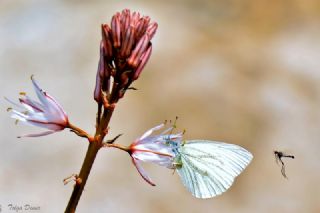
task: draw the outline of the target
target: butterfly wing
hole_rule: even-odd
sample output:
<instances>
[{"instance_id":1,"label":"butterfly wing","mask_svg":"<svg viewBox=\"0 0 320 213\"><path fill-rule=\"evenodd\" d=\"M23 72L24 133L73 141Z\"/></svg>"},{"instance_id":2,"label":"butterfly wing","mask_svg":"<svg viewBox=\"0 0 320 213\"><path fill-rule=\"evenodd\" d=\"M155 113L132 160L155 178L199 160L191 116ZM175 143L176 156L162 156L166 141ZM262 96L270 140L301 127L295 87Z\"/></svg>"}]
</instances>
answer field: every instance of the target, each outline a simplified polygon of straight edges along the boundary
<instances>
[{"instance_id":1,"label":"butterfly wing","mask_svg":"<svg viewBox=\"0 0 320 213\"><path fill-rule=\"evenodd\" d=\"M197 198L210 198L223 193L231 186L234 180L245 168L250 162L253 157L251 153L239 146L232 144L203 140L189 140L179 148L179 162L182 166L177 168L177 171L180 176L185 187Z\"/></svg>"}]
</instances>

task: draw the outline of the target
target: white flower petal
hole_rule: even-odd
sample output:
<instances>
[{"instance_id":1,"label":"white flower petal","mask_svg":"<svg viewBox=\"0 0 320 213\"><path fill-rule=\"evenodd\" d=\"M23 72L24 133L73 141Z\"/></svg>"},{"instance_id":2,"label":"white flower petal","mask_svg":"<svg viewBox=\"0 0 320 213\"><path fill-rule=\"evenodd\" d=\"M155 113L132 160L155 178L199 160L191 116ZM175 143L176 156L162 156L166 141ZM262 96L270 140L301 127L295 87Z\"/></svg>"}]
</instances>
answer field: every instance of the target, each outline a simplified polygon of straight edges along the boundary
<instances>
[{"instance_id":1,"label":"white flower petal","mask_svg":"<svg viewBox=\"0 0 320 213\"><path fill-rule=\"evenodd\" d=\"M24 114L20 112L13 109L11 112L12 112L11 116L12 118L17 119L22 121L26 121L27 119L27 115Z\"/></svg>"},{"instance_id":2,"label":"white flower petal","mask_svg":"<svg viewBox=\"0 0 320 213\"><path fill-rule=\"evenodd\" d=\"M149 152L137 151L131 156L139 160L146 162L151 162L157 164L161 166L170 167L172 166L173 156L166 156L153 153Z\"/></svg>"},{"instance_id":3,"label":"white flower petal","mask_svg":"<svg viewBox=\"0 0 320 213\"><path fill-rule=\"evenodd\" d=\"M45 111L44 106L36 101L32 100L30 97L26 96L23 97L19 99L21 104L23 105L27 105L31 107L32 109L32 111L39 112L43 112Z\"/></svg>"},{"instance_id":4,"label":"white flower petal","mask_svg":"<svg viewBox=\"0 0 320 213\"><path fill-rule=\"evenodd\" d=\"M64 126L62 126L52 123L41 122L39 121L27 120L27 123L31 124L31 125L43 128L49 129L55 131L63 130L64 128Z\"/></svg>"},{"instance_id":5,"label":"white flower petal","mask_svg":"<svg viewBox=\"0 0 320 213\"><path fill-rule=\"evenodd\" d=\"M46 110L52 113L48 114L53 117L51 118L56 118L58 117L63 120L65 120L66 115L67 116L65 112L58 102L51 96L48 94L43 90L42 90L32 76L32 82L34 86L34 88L39 99L44 106L46 106L47 109Z\"/></svg>"},{"instance_id":6,"label":"white flower petal","mask_svg":"<svg viewBox=\"0 0 320 213\"><path fill-rule=\"evenodd\" d=\"M155 185L152 181L151 179L147 174L143 168L140 164L139 160L136 159L132 157L132 161L136 168L139 173L144 180L148 183L153 186L155 186Z\"/></svg>"},{"instance_id":7,"label":"white flower petal","mask_svg":"<svg viewBox=\"0 0 320 213\"><path fill-rule=\"evenodd\" d=\"M33 75L31 78L34 88L35 91L37 96L42 104L48 107L49 104L48 103L45 97L45 95L43 91L38 85L36 81L34 80Z\"/></svg>"},{"instance_id":8,"label":"white flower petal","mask_svg":"<svg viewBox=\"0 0 320 213\"><path fill-rule=\"evenodd\" d=\"M154 131L161 129L164 125L165 124L161 124L157 126L150 129L142 135L139 139L139 141L140 141L151 135Z\"/></svg>"},{"instance_id":9,"label":"white flower petal","mask_svg":"<svg viewBox=\"0 0 320 213\"><path fill-rule=\"evenodd\" d=\"M44 131L46 132L36 133L30 134L19 136L18 137L18 138L25 137L36 137L48 135L57 132L55 131Z\"/></svg>"}]
</instances>

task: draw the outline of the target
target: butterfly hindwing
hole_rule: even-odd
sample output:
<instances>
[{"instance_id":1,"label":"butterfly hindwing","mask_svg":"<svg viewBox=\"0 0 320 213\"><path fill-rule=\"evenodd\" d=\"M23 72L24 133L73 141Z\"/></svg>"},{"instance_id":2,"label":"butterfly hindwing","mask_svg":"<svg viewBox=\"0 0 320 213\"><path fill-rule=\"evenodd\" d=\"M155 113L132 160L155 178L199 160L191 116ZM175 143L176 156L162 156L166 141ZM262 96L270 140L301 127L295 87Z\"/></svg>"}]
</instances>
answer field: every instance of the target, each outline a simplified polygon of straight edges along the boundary
<instances>
[{"instance_id":1,"label":"butterfly hindwing","mask_svg":"<svg viewBox=\"0 0 320 213\"><path fill-rule=\"evenodd\" d=\"M243 148L233 144L203 140L190 140L183 144L179 149L179 160L182 165L176 169L181 178L185 187L197 198L210 198L225 192L232 184L234 180L244 169L248 165L252 158L252 154Z\"/></svg>"}]
</instances>

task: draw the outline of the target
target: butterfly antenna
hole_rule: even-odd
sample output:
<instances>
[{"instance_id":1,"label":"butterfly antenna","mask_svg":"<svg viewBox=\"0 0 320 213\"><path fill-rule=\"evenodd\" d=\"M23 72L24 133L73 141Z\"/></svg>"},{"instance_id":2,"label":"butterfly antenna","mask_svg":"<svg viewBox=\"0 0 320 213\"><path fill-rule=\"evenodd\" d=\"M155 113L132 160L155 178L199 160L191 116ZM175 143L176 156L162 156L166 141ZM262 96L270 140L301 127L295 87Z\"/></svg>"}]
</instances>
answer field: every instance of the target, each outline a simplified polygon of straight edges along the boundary
<instances>
[{"instance_id":1,"label":"butterfly antenna","mask_svg":"<svg viewBox=\"0 0 320 213\"><path fill-rule=\"evenodd\" d=\"M291 158L293 159L296 158L292 155L283 155L283 157Z\"/></svg>"}]
</instances>

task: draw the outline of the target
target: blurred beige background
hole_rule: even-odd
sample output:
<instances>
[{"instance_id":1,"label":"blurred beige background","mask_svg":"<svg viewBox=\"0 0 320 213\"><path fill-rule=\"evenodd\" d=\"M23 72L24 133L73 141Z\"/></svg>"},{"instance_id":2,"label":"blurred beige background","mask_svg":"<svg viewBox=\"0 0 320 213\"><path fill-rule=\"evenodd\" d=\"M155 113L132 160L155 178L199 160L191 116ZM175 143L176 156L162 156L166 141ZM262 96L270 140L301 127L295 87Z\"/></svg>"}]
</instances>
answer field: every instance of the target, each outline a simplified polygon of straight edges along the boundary
<instances>
[{"instance_id":1,"label":"blurred beige background","mask_svg":"<svg viewBox=\"0 0 320 213\"><path fill-rule=\"evenodd\" d=\"M140 90L128 92L118 105L112 120L110 137L124 133L118 142L127 145L149 128L165 120L179 116L178 128L187 130L186 139L209 139L239 144L254 153L254 160L227 193L212 199L199 200L192 197L182 185L177 174L172 175L172 171L155 165L146 164L145 168L158 186L153 188L143 181L132 165L128 155L118 150L103 150L99 153L78 207L78 212L131 212L135 213L150 212L279 212L283 213L320 212L320 166L319 162L320 136L320 2L316 0L247 0L241 1L229 0L112 1L102 0L88 1L0 0L0 95L15 99L21 90L33 94L30 77L33 73L41 86L58 99L68 113L71 121L84 129L93 132L96 106L92 96L98 59L98 47L100 39L100 23L109 21L114 12L127 8L140 11L159 23L159 28L154 40L153 54L140 79L133 85ZM17 135L42 131L38 128L15 125L5 109L10 105L1 98L0 123L1 144L0 155L0 204L3 212L14 212L8 210L8 204L19 205L28 204L41 207L41 212L63 212L71 194L72 184L64 186L61 179L79 170L87 148L87 142L66 131L45 137L16 139ZM296 155L296 160L285 159L288 179L283 178L272 154L273 150L281 150Z\"/></svg>"}]
</instances>

